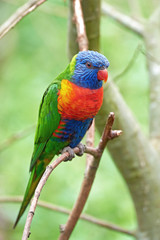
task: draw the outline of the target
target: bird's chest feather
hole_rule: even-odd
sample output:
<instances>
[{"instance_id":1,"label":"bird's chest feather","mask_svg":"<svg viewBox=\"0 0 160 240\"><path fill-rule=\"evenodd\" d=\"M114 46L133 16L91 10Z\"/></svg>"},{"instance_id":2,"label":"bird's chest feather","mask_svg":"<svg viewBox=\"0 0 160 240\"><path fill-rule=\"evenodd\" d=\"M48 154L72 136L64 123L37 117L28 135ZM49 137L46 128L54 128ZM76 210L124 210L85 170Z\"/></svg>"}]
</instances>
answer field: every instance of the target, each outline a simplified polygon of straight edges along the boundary
<instances>
[{"instance_id":1,"label":"bird's chest feather","mask_svg":"<svg viewBox=\"0 0 160 240\"><path fill-rule=\"evenodd\" d=\"M84 119L92 118L96 115L100 108L102 104L103 100L103 89L102 87L98 89L92 89L80 87L69 81L64 79L61 83L61 89L59 90L58 97L58 110L60 114L61 114L63 119L86 120Z\"/></svg>"}]
</instances>

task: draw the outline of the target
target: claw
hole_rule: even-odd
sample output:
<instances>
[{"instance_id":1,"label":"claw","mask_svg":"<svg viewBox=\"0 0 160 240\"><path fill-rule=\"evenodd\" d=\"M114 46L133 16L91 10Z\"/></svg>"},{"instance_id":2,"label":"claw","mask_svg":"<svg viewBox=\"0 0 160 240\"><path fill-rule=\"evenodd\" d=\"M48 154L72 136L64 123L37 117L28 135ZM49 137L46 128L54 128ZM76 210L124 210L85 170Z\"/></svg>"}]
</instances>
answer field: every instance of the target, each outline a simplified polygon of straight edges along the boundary
<instances>
[{"instance_id":1,"label":"claw","mask_svg":"<svg viewBox=\"0 0 160 240\"><path fill-rule=\"evenodd\" d=\"M69 153L69 157L64 161L71 161L75 156L75 154L72 148L68 146L69 147L65 147L61 152L63 155L63 153L68 152Z\"/></svg>"},{"instance_id":2,"label":"claw","mask_svg":"<svg viewBox=\"0 0 160 240\"><path fill-rule=\"evenodd\" d=\"M85 148L86 148L84 144L80 143L76 146L79 148L79 153L75 155L79 156L82 156L84 154Z\"/></svg>"}]
</instances>

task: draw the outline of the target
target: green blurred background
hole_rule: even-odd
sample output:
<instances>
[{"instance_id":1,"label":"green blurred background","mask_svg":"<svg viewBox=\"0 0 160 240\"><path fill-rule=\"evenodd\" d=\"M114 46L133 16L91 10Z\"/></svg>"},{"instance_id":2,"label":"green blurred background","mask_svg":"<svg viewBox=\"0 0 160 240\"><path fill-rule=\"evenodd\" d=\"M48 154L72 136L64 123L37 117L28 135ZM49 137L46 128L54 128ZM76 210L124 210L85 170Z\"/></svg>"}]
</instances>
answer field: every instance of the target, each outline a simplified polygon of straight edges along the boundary
<instances>
[{"instance_id":1,"label":"green blurred background","mask_svg":"<svg viewBox=\"0 0 160 240\"><path fill-rule=\"evenodd\" d=\"M49 0L25 18L0 41L0 144L11 135L36 123L39 105L44 91L55 76L65 69L68 62L67 52L68 2L61 0ZM125 183L106 150L103 156L89 199L85 207L84 212L94 216L114 223L128 229L134 229L136 226L136 218L132 201ZM23 195L29 176L29 165L33 148L34 134L34 130L28 136L21 140L16 142L6 149L0 152L0 196L8 196ZM110 61L109 75L113 78L118 74L123 71L131 59L138 45L141 44L140 39L133 33L116 24L113 20L103 16L101 20L101 51ZM64 163L59 166L50 177L45 186L40 197L41 200L71 208L76 199L84 175L85 167L85 157L81 158L78 157L71 162ZM116 81L120 91L140 123L143 130L147 135L148 117L148 75L145 60L145 56L139 51L129 70L121 77ZM59 232L59 225L65 223L67 219L65 215L44 209L38 207L32 223L30 239L34 240L51 239L57 239ZM0 239L13 240L21 239L26 217L26 212L15 230L12 227L18 212L20 204L12 203L8 204L0 204ZM70 239L82 240L89 239L95 240L99 239L118 240L130 240L134 238L108 230L80 220L77 225ZM0 0L0 25L19 7L26 2L19 0ZM129 12L127 1L121 0L121 4L120 8L127 13ZM110 1L113 5L118 6L119 0ZM96 143L98 143L100 136L96 133ZM145 1L141 1L142 7ZM146 16L149 14L145 12Z\"/></svg>"}]
</instances>

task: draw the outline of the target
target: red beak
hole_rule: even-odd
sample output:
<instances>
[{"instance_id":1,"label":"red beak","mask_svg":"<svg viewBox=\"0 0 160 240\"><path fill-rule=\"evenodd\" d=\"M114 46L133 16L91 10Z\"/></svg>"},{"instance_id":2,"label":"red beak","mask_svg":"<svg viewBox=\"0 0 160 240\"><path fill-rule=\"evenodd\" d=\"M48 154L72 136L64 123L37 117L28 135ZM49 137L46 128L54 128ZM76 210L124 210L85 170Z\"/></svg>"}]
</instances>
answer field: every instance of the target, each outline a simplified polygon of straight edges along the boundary
<instances>
[{"instance_id":1,"label":"red beak","mask_svg":"<svg viewBox=\"0 0 160 240\"><path fill-rule=\"evenodd\" d=\"M104 80L106 82L108 78L108 72L105 68L104 70L99 70L97 74L98 81L99 80Z\"/></svg>"}]
</instances>

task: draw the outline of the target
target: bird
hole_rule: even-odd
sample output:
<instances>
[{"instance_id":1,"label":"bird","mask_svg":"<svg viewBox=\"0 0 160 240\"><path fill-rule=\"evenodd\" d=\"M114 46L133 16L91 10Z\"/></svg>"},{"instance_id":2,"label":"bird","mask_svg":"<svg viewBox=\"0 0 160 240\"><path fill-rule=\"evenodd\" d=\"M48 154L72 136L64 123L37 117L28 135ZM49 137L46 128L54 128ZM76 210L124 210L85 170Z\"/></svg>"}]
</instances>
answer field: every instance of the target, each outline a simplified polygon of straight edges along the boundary
<instances>
[{"instance_id":1,"label":"bird","mask_svg":"<svg viewBox=\"0 0 160 240\"><path fill-rule=\"evenodd\" d=\"M91 125L94 117L98 113L103 101L103 86L102 81L106 82L108 78L108 73L107 69L109 66L109 60L103 55L95 51L88 50L79 52L72 58L66 69L53 80L44 93L41 102L39 110L38 119L34 142L34 147L30 165L30 176L24 196L14 227L15 228L28 205L43 174L47 166L56 154L57 155L61 152L69 151L70 156L68 160L74 156L73 148L78 146L80 150L79 156L83 154L84 150L80 142Z\"/></svg>"}]
</instances>

